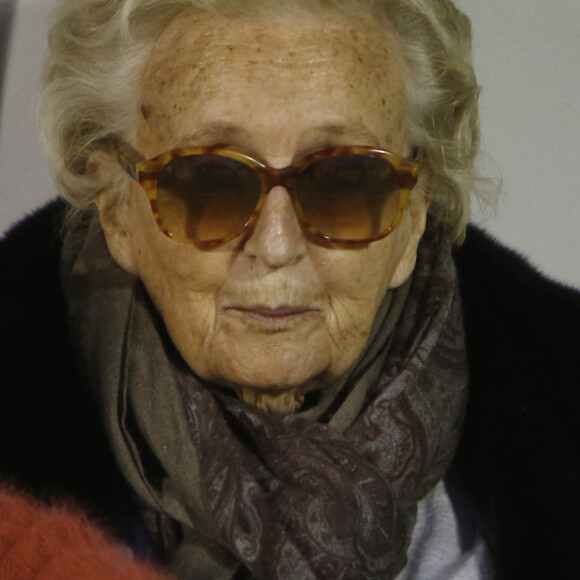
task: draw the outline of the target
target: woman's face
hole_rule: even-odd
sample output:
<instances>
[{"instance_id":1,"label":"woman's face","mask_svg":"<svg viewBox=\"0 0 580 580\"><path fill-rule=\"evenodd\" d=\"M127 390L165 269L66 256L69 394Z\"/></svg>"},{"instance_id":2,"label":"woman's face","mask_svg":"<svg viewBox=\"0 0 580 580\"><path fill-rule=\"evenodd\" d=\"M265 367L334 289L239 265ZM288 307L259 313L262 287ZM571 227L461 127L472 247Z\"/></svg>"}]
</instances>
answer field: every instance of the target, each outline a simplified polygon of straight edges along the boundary
<instances>
[{"instance_id":1,"label":"woman's face","mask_svg":"<svg viewBox=\"0 0 580 580\"><path fill-rule=\"evenodd\" d=\"M378 307L387 289L402 284L414 266L415 248L424 226L425 206L417 194L398 228L389 237L356 250L322 246L305 238L284 187L273 188L254 230L216 249L206 250L170 240L158 230L144 191L134 182L129 196L110 211L107 193L98 202L111 254L126 269L139 275L164 319L170 335L185 361L198 375L216 383L232 386L246 399L267 408L291 410L305 391L322 385L345 371L362 351ZM372 26L330 18L300 17L282 22L208 15L191 15L175 20L156 43L141 75L141 100L135 107L136 133L127 137L147 159L169 150L187 146L225 144L276 167L284 167L302 155L332 145L372 145L406 155L404 64L397 39Z\"/></svg>"}]
</instances>

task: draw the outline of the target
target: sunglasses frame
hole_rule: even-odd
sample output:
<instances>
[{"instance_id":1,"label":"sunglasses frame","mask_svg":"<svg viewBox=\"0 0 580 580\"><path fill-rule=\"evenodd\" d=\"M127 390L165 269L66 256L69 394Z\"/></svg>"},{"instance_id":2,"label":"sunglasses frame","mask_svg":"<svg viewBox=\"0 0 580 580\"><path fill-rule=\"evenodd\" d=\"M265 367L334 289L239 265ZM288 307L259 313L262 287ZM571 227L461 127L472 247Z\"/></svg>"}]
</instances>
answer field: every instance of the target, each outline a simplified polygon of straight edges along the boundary
<instances>
[{"instance_id":1,"label":"sunglasses frame","mask_svg":"<svg viewBox=\"0 0 580 580\"><path fill-rule=\"evenodd\" d=\"M392 152L368 146L341 146L325 148L302 157L289 166L279 169L271 167L246 154L225 146L213 146L180 148L163 153L148 160L142 160L135 163L129 162L123 153L123 148L118 148L119 162L128 175L139 183L148 197L155 220L162 233L174 241L195 245L201 249L211 249L224 244L240 236L251 228L257 221L265 204L269 192L276 186L283 186L290 195L294 211L303 230L308 234L327 243L344 247L363 246L387 237L398 226L404 213L410 195L417 182L419 174L419 165ZM399 176L401 183L399 206L397 213L391 225L383 232L375 236L356 240L335 238L322 233L312 226L305 217L295 191L296 178L307 166L316 161L333 157L353 154L377 156L388 160ZM250 167L258 174L261 184L260 196L252 214L244 226L238 232L213 240L196 240L175 235L165 226L159 212L157 200L157 186L159 173L171 160L190 155L212 155L224 157L238 161ZM127 147L132 153L131 157L136 156L133 148Z\"/></svg>"}]
</instances>

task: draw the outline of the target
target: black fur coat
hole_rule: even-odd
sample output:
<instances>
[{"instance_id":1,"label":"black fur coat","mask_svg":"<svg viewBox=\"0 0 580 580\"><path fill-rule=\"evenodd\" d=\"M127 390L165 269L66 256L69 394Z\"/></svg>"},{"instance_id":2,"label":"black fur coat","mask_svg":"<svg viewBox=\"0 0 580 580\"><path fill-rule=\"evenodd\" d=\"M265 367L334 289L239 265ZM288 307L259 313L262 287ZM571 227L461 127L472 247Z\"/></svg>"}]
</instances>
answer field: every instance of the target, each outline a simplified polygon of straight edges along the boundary
<instances>
[{"instance_id":1,"label":"black fur coat","mask_svg":"<svg viewBox=\"0 0 580 580\"><path fill-rule=\"evenodd\" d=\"M499 579L580 579L580 324L580 294L542 278L516 254L498 245L476 229L470 229L465 243L456 251L464 309L470 372L470 396L462 442L450 476L458 480L488 528ZM56 201L16 227L0 242L0 479L42 497L71 496L112 528L125 529L124 523L136 519L136 509L130 491L116 468L89 396L76 375L59 284L60 229L65 205Z\"/></svg>"}]
</instances>

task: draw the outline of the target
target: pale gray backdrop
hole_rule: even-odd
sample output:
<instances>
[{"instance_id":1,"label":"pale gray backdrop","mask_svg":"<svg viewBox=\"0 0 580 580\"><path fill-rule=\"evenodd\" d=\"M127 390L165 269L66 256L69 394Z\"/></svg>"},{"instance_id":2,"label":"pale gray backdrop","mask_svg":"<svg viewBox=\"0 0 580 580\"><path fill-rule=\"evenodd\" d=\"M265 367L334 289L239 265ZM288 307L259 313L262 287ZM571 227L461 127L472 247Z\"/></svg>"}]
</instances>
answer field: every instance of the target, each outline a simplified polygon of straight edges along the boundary
<instances>
[{"instance_id":1,"label":"pale gray backdrop","mask_svg":"<svg viewBox=\"0 0 580 580\"><path fill-rule=\"evenodd\" d=\"M580 287L580 36L580 0L457 0L457 4L473 19L475 65L482 86L481 109L483 132L483 153L480 166L481 176L491 179L491 188L501 180L502 194L496 216L485 214L485 227L505 243L521 251L550 276ZM0 132L0 232L4 231L11 223L55 194L35 134L34 110L38 92L38 78L46 43L47 17L54 0L0 0L0 74L5 63ZM7 34L13 5L12 34ZM476 209L474 219L482 223L482 214Z\"/></svg>"}]
</instances>

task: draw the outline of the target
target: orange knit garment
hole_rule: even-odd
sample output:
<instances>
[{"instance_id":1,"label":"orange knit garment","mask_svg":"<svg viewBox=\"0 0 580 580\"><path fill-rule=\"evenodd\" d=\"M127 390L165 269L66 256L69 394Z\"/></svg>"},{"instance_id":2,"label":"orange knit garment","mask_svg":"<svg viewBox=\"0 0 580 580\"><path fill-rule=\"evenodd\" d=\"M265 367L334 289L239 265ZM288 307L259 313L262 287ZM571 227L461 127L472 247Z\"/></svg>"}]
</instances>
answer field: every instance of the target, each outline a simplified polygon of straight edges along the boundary
<instances>
[{"instance_id":1,"label":"orange knit garment","mask_svg":"<svg viewBox=\"0 0 580 580\"><path fill-rule=\"evenodd\" d=\"M41 505L28 498L11 493L0 491L0 580L170 580L171 576L160 572L148 565L134 561L130 555L123 554L121 548L101 530L89 521L85 515L65 507L56 507Z\"/></svg>"}]
</instances>

